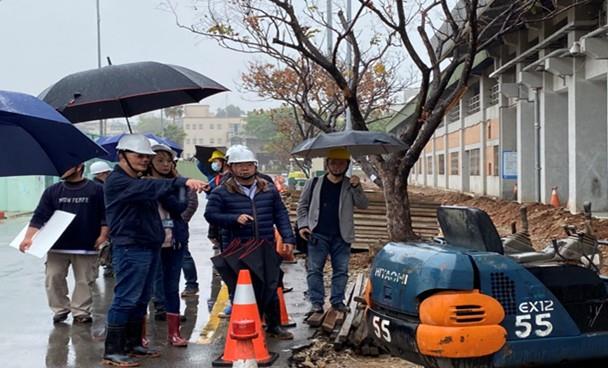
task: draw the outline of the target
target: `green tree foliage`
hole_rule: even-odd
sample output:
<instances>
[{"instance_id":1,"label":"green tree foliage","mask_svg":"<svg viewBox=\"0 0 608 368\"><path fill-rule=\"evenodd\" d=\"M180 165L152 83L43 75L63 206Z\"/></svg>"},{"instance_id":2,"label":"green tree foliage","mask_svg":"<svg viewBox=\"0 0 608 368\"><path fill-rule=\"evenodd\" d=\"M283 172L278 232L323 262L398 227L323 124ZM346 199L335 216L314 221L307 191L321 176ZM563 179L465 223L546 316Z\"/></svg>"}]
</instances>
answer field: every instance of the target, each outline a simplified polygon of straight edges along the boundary
<instances>
[{"instance_id":1,"label":"green tree foliage","mask_svg":"<svg viewBox=\"0 0 608 368\"><path fill-rule=\"evenodd\" d=\"M216 117L222 118L239 117L243 116L246 113L237 106L233 105L229 105L225 107L227 108L219 108L216 113Z\"/></svg>"},{"instance_id":2,"label":"green tree foliage","mask_svg":"<svg viewBox=\"0 0 608 368\"><path fill-rule=\"evenodd\" d=\"M169 125L165 127L161 135L177 143L183 147L185 136L186 138L186 134L182 128L174 124L169 124Z\"/></svg>"},{"instance_id":3,"label":"green tree foliage","mask_svg":"<svg viewBox=\"0 0 608 368\"><path fill-rule=\"evenodd\" d=\"M166 120L161 121L160 117L153 115L141 115L135 129L139 133L152 133L169 139L183 146L184 140L186 134L183 129L175 124L173 124Z\"/></svg>"}]
</instances>

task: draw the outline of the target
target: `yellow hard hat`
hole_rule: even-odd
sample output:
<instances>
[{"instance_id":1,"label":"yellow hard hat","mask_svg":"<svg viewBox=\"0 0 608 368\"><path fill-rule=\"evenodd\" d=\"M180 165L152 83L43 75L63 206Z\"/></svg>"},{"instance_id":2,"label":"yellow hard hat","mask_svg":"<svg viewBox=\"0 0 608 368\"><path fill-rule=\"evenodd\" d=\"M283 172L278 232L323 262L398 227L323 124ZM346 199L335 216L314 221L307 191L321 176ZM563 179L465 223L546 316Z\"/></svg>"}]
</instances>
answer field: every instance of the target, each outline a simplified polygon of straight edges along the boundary
<instances>
[{"instance_id":1,"label":"yellow hard hat","mask_svg":"<svg viewBox=\"0 0 608 368\"><path fill-rule=\"evenodd\" d=\"M328 153L326 158L329 159L337 159L350 160L350 155L347 149L343 148L334 148L336 149L331 149Z\"/></svg>"},{"instance_id":2,"label":"yellow hard hat","mask_svg":"<svg viewBox=\"0 0 608 368\"><path fill-rule=\"evenodd\" d=\"M225 160L225 156L224 155L221 151L217 150L216 150L214 151L213 151L211 156L208 161L209 162L211 162L216 159L220 159Z\"/></svg>"}]
</instances>

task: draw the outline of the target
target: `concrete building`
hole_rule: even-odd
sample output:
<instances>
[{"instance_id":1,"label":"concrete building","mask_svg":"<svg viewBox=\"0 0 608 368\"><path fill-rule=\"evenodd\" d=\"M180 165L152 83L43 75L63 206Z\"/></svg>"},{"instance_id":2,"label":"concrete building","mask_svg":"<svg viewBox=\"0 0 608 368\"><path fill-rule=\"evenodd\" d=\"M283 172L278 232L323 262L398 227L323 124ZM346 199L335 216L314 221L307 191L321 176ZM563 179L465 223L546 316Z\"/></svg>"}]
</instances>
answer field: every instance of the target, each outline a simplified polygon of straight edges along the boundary
<instances>
[{"instance_id":1,"label":"concrete building","mask_svg":"<svg viewBox=\"0 0 608 368\"><path fill-rule=\"evenodd\" d=\"M208 105L195 104L191 105L184 105L183 124L183 128L186 135L184 142L184 147L183 158L190 158L194 156L195 152L195 145L220 146L228 146L232 144L233 140L243 134L243 126L247 123L243 117L236 117L220 118L211 113Z\"/></svg>"},{"instance_id":2,"label":"concrete building","mask_svg":"<svg viewBox=\"0 0 608 368\"><path fill-rule=\"evenodd\" d=\"M536 201L549 203L553 186L557 187L561 202L574 212L580 211L584 201L591 201L595 211L608 211L608 53L606 1L593 1L569 9L551 19L535 23L506 35L498 42L477 55L469 89L455 107L450 111L425 148L410 177L411 183L512 199L516 189L516 199L521 202ZM413 113L413 106L409 103L394 117L387 128L396 133ZM506 0L496 0L494 4L506 3ZM562 1L566 5L572 1Z\"/></svg>"}]
</instances>

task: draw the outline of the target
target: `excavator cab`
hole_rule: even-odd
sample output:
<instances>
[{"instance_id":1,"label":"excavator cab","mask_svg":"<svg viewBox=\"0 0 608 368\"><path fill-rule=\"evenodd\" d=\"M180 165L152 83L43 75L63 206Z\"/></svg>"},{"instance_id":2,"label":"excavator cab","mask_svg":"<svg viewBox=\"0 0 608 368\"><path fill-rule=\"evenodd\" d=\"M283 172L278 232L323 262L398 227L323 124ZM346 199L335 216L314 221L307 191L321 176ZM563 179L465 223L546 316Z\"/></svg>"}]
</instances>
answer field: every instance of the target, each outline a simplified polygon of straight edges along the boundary
<instances>
[{"instance_id":1,"label":"excavator cab","mask_svg":"<svg viewBox=\"0 0 608 368\"><path fill-rule=\"evenodd\" d=\"M369 302L367 317L368 324L377 342L395 354L427 367L495 367L548 366L565 362L575 363L588 359L608 359L608 280L583 263L559 258L559 249L550 257L526 261L517 256L518 252L506 252L503 242L489 216L480 209L455 206L443 206L438 209L437 217L444 235L443 242L388 243L376 256L370 272Z\"/></svg>"}]
</instances>

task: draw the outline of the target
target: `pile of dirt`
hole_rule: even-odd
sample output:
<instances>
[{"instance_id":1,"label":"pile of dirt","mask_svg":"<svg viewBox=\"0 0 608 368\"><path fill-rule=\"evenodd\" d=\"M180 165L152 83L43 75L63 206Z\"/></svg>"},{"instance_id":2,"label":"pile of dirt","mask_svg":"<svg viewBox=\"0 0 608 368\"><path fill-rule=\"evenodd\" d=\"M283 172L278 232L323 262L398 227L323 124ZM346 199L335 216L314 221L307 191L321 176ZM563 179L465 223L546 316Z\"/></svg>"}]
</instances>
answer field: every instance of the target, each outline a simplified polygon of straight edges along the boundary
<instances>
[{"instance_id":1,"label":"pile of dirt","mask_svg":"<svg viewBox=\"0 0 608 368\"><path fill-rule=\"evenodd\" d=\"M534 247L539 250L550 244L551 240L565 238L566 234L563 228L566 225L574 226L582 232L584 224L584 216L580 214L572 214L564 208L554 208L549 205L534 203L520 203L487 196L473 196L457 192L445 191L436 189L411 186L409 190L411 199L422 199L439 203L445 205L460 205L479 208L485 211L492 219L500 235L507 236L511 233L511 225L514 221L521 230L519 209L523 204L527 207L530 236ZM608 219L601 219L593 218L592 225L598 239L608 239ZM608 250L604 246L602 250L604 259L608 259ZM608 274L608 266L603 267L602 274Z\"/></svg>"},{"instance_id":2,"label":"pile of dirt","mask_svg":"<svg viewBox=\"0 0 608 368\"><path fill-rule=\"evenodd\" d=\"M415 368L419 366L404 360L386 355L382 355L375 357L365 357L357 354L349 349L345 349L338 352L334 350L333 344L324 336L311 340L311 344L300 348L297 347L293 349L293 354L290 360L290 367L299 368L398 368Z\"/></svg>"}]
</instances>

